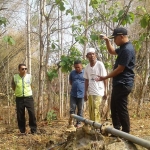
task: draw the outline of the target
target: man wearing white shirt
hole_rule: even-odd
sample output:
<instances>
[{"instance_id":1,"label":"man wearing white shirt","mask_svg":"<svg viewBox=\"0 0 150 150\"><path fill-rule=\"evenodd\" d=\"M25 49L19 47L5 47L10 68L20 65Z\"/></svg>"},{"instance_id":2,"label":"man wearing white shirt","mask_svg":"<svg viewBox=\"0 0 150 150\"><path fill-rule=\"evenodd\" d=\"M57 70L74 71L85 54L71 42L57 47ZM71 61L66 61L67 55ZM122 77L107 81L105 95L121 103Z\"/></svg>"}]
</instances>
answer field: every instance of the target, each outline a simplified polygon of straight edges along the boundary
<instances>
[{"instance_id":1,"label":"man wearing white shirt","mask_svg":"<svg viewBox=\"0 0 150 150\"><path fill-rule=\"evenodd\" d=\"M97 56L94 48L88 48L87 51L87 56L86 54L88 61L89 59L89 63L85 68L83 77L85 78L85 90L84 99L85 101L89 100L89 113L90 119L96 122L100 122L100 107L102 99L103 98L107 99L106 98L106 82L108 81L100 81L98 82L94 80L99 76L105 76L107 75L105 67L103 63L103 62L97 60Z\"/></svg>"}]
</instances>

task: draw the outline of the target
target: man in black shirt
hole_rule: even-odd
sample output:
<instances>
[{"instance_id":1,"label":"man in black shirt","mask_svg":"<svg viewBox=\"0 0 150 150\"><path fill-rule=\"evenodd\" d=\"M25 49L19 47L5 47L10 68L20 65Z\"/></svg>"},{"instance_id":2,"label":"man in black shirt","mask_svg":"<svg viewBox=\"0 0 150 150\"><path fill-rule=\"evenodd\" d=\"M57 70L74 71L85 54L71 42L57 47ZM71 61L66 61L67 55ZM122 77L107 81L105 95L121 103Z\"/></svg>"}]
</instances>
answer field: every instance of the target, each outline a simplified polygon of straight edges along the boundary
<instances>
[{"instance_id":1,"label":"man in black shirt","mask_svg":"<svg viewBox=\"0 0 150 150\"><path fill-rule=\"evenodd\" d=\"M127 34L127 30L124 28L115 28L113 32L112 36L108 38L104 35L99 36L105 40L107 48L110 54L117 55L117 58L112 72L111 72L106 76L102 76L96 79L99 80L104 80L109 78L113 78L113 85L111 99L111 109L112 121L114 128L118 129L119 131L122 126L122 131L129 133L130 131L130 124L128 110L127 106L128 102L127 100L132 88L134 80L134 74L133 70L135 65L135 54L134 49L132 45L129 41ZM111 44L109 40L109 38L113 38L115 43L120 48L115 49Z\"/></svg>"}]
</instances>

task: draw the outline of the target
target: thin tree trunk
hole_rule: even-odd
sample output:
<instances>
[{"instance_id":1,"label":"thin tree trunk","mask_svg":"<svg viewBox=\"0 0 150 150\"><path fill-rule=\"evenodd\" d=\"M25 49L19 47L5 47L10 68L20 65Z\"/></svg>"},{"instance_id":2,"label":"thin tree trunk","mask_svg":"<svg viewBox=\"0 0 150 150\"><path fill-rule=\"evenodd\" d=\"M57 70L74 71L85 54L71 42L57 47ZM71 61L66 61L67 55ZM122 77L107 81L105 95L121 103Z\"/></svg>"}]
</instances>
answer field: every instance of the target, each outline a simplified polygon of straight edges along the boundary
<instances>
[{"instance_id":1,"label":"thin tree trunk","mask_svg":"<svg viewBox=\"0 0 150 150\"><path fill-rule=\"evenodd\" d=\"M31 73L31 53L30 44L31 46L30 41L30 0L28 0L26 1L27 13L27 19L26 17L27 23L27 36L26 40L27 44L26 42L27 45L26 47L27 49L27 63L28 73L32 74Z\"/></svg>"},{"instance_id":2,"label":"thin tree trunk","mask_svg":"<svg viewBox=\"0 0 150 150\"><path fill-rule=\"evenodd\" d=\"M150 39L146 38L146 57L145 55L146 59L146 67L144 71L145 72L144 76L145 74L143 85L143 87L141 91L140 97L138 101L137 112L136 111L138 117L140 114L139 115L142 105L143 105L143 101L147 87L149 75L149 66L150 68L149 59L150 55L149 50L150 52L149 45L149 40ZM148 34L148 31L147 32Z\"/></svg>"},{"instance_id":3,"label":"thin tree trunk","mask_svg":"<svg viewBox=\"0 0 150 150\"><path fill-rule=\"evenodd\" d=\"M89 0L86 0L86 26L87 24L85 31L85 37L87 37L88 30L88 26L89 14ZM83 58L85 59L86 58L86 54L87 42L84 43L84 47Z\"/></svg>"},{"instance_id":4,"label":"thin tree trunk","mask_svg":"<svg viewBox=\"0 0 150 150\"><path fill-rule=\"evenodd\" d=\"M68 113L68 108L70 107L69 104L69 75L67 73L66 80L66 85L67 83L66 88L66 101L64 106L66 107L63 109L67 110L67 112L64 113L67 114Z\"/></svg>"},{"instance_id":5,"label":"thin tree trunk","mask_svg":"<svg viewBox=\"0 0 150 150\"><path fill-rule=\"evenodd\" d=\"M42 38L43 32L42 28L43 16L42 11L43 13L43 1L41 0L40 3L40 21L39 32L40 48L40 61L39 76L39 89L38 102L37 117L37 119L38 121L42 119L43 117L42 118L43 108L43 81L44 79L43 66L44 55L43 57L44 49L44 47Z\"/></svg>"},{"instance_id":6,"label":"thin tree trunk","mask_svg":"<svg viewBox=\"0 0 150 150\"><path fill-rule=\"evenodd\" d=\"M10 104L10 97L9 92L10 94L9 87L10 84L8 78L9 80L9 56L8 54L8 59L7 72L7 99L8 113L8 119L7 117L8 121L8 124L10 124L10 106L9 108ZM7 50L8 48L8 42L7 44Z\"/></svg>"},{"instance_id":7,"label":"thin tree trunk","mask_svg":"<svg viewBox=\"0 0 150 150\"><path fill-rule=\"evenodd\" d=\"M47 29L47 45L46 60L45 72L46 71L45 73L47 74L47 70L48 64L50 53L50 32L49 27L50 25L49 20L49 16L48 16L44 19L46 19ZM50 109L50 106L52 109L53 105L52 107L53 103L52 101L51 103L51 96L50 92L51 94L50 90L51 92L50 88L51 89L50 85L51 87L50 83L51 84L49 80L47 75L46 74L47 80L47 88L48 92L47 90L48 96L48 102L46 111L46 115Z\"/></svg>"},{"instance_id":8,"label":"thin tree trunk","mask_svg":"<svg viewBox=\"0 0 150 150\"><path fill-rule=\"evenodd\" d=\"M64 107L64 75L63 72L61 76L62 86L62 92L61 95L62 93L61 99L62 97L61 102L61 114L62 116L60 117L63 117ZM61 55L63 55L63 21L62 10L61 13Z\"/></svg>"},{"instance_id":9,"label":"thin tree trunk","mask_svg":"<svg viewBox=\"0 0 150 150\"><path fill-rule=\"evenodd\" d=\"M62 86L61 81L62 83L62 77L61 79L62 73L60 68L59 70L59 116L61 119L62 115L62 108L61 104L62 100L61 102L62 98ZM60 34L59 30L60 26L59 11L59 7L58 9L58 43L60 46ZM61 57L61 53L60 50L58 56L59 54L59 61Z\"/></svg>"}]
</instances>

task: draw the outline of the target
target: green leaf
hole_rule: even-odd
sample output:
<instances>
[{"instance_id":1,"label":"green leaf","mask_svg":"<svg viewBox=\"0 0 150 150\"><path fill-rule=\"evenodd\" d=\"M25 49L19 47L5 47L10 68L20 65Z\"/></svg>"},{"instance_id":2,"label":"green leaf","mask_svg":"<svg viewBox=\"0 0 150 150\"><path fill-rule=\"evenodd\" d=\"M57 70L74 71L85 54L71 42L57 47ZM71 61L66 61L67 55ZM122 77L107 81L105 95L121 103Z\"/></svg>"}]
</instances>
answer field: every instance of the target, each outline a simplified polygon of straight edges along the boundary
<instances>
[{"instance_id":1,"label":"green leaf","mask_svg":"<svg viewBox=\"0 0 150 150\"><path fill-rule=\"evenodd\" d=\"M118 18L121 18L124 13L124 10L120 10L118 14Z\"/></svg>"},{"instance_id":2,"label":"green leaf","mask_svg":"<svg viewBox=\"0 0 150 150\"><path fill-rule=\"evenodd\" d=\"M142 18L140 22L140 24L142 28L146 28L147 24L147 20L144 18Z\"/></svg>"},{"instance_id":3,"label":"green leaf","mask_svg":"<svg viewBox=\"0 0 150 150\"><path fill-rule=\"evenodd\" d=\"M88 25L92 25L92 20L89 20L88 23Z\"/></svg>"},{"instance_id":4,"label":"green leaf","mask_svg":"<svg viewBox=\"0 0 150 150\"><path fill-rule=\"evenodd\" d=\"M3 39L5 42L8 42L8 36L4 36Z\"/></svg>"},{"instance_id":5,"label":"green leaf","mask_svg":"<svg viewBox=\"0 0 150 150\"><path fill-rule=\"evenodd\" d=\"M81 20L81 16L79 15L75 17L79 20Z\"/></svg>"},{"instance_id":6,"label":"green leaf","mask_svg":"<svg viewBox=\"0 0 150 150\"><path fill-rule=\"evenodd\" d=\"M143 7L142 6L138 6L136 9L136 10L141 11L141 10L145 13L146 13L146 9Z\"/></svg>"},{"instance_id":7,"label":"green leaf","mask_svg":"<svg viewBox=\"0 0 150 150\"><path fill-rule=\"evenodd\" d=\"M56 4L58 5L60 10L63 11L65 10L64 3L62 0L55 0Z\"/></svg>"},{"instance_id":8,"label":"green leaf","mask_svg":"<svg viewBox=\"0 0 150 150\"><path fill-rule=\"evenodd\" d=\"M82 26L86 27L87 26L86 22L82 21L81 20L79 24Z\"/></svg>"},{"instance_id":9,"label":"green leaf","mask_svg":"<svg viewBox=\"0 0 150 150\"><path fill-rule=\"evenodd\" d=\"M64 3L62 1L60 4L60 10L63 11L65 10Z\"/></svg>"},{"instance_id":10,"label":"green leaf","mask_svg":"<svg viewBox=\"0 0 150 150\"><path fill-rule=\"evenodd\" d=\"M60 64L61 67L65 66L67 64L65 62L61 61Z\"/></svg>"},{"instance_id":11,"label":"green leaf","mask_svg":"<svg viewBox=\"0 0 150 150\"><path fill-rule=\"evenodd\" d=\"M15 45L15 43L14 39L10 36L5 36L4 35L3 40L10 45Z\"/></svg>"},{"instance_id":12,"label":"green leaf","mask_svg":"<svg viewBox=\"0 0 150 150\"><path fill-rule=\"evenodd\" d=\"M2 25L6 26L7 20L5 17L0 17L0 25Z\"/></svg>"},{"instance_id":13,"label":"green leaf","mask_svg":"<svg viewBox=\"0 0 150 150\"><path fill-rule=\"evenodd\" d=\"M73 25L72 26L72 32L76 31L80 32L81 30L81 28L77 26Z\"/></svg>"},{"instance_id":14,"label":"green leaf","mask_svg":"<svg viewBox=\"0 0 150 150\"><path fill-rule=\"evenodd\" d=\"M59 4L61 1L62 0L55 0L56 4Z\"/></svg>"},{"instance_id":15,"label":"green leaf","mask_svg":"<svg viewBox=\"0 0 150 150\"><path fill-rule=\"evenodd\" d=\"M112 63L108 62L105 62L104 64L106 68L111 68L112 67Z\"/></svg>"},{"instance_id":16,"label":"green leaf","mask_svg":"<svg viewBox=\"0 0 150 150\"><path fill-rule=\"evenodd\" d=\"M15 42L13 38L10 38L9 43L11 45L15 45Z\"/></svg>"},{"instance_id":17,"label":"green leaf","mask_svg":"<svg viewBox=\"0 0 150 150\"><path fill-rule=\"evenodd\" d=\"M124 26L125 26L127 22L125 21L127 20L123 20L121 24Z\"/></svg>"},{"instance_id":18,"label":"green leaf","mask_svg":"<svg viewBox=\"0 0 150 150\"><path fill-rule=\"evenodd\" d=\"M81 44L85 44L85 40L81 38L79 42Z\"/></svg>"},{"instance_id":19,"label":"green leaf","mask_svg":"<svg viewBox=\"0 0 150 150\"><path fill-rule=\"evenodd\" d=\"M52 43L52 49L55 49L55 45L56 44Z\"/></svg>"},{"instance_id":20,"label":"green leaf","mask_svg":"<svg viewBox=\"0 0 150 150\"><path fill-rule=\"evenodd\" d=\"M66 10L66 15L71 14L69 15L73 15L73 11L71 9L67 9L69 10Z\"/></svg>"},{"instance_id":21,"label":"green leaf","mask_svg":"<svg viewBox=\"0 0 150 150\"><path fill-rule=\"evenodd\" d=\"M75 40L77 43L80 39L80 37L78 35L76 38L75 36Z\"/></svg>"},{"instance_id":22,"label":"green leaf","mask_svg":"<svg viewBox=\"0 0 150 150\"><path fill-rule=\"evenodd\" d=\"M135 50L140 50L142 45L140 41L136 40L132 42L134 43L133 44L135 48Z\"/></svg>"},{"instance_id":23,"label":"green leaf","mask_svg":"<svg viewBox=\"0 0 150 150\"><path fill-rule=\"evenodd\" d=\"M114 19L113 17L113 22L118 22L118 18L116 16Z\"/></svg>"},{"instance_id":24,"label":"green leaf","mask_svg":"<svg viewBox=\"0 0 150 150\"><path fill-rule=\"evenodd\" d=\"M47 74L50 81L54 80L53 79L58 77L58 74L56 69L52 69L48 71Z\"/></svg>"},{"instance_id":25,"label":"green leaf","mask_svg":"<svg viewBox=\"0 0 150 150\"><path fill-rule=\"evenodd\" d=\"M98 8L101 3L104 3L105 5L106 1L104 0L91 0L89 5L93 7L94 8Z\"/></svg>"},{"instance_id":26,"label":"green leaf","mask_svg":"<svg viewBox=\"0 0 150 150\"><path fill-rule=\"evenodd\" d=\"M91 37L90 38L94 41L98 40L98 35L94 34L93 34L89 36Z\"/></svg>"},{"instance_id":27,"label":"green leaf","mask_svg":"<svg viewBox=\"0 0 150 150\"><path fill-rule=\"evenodd\" d=\"M126 22L126 24L129 23L130 24L134 21L135 15L131 12L129 12L126 16L125 18Z\"/></svg>"},{"instance_id":28,"label":"green leaf","mask_svg":"<svg viewBox=\"0 0 150 150\"><path fill-rule=\"evenodd\" d=\"M145 14L140 21L141 26L142 28L146 28L150 23L150 16L147 14Z\"/></svg>"},{"instance_id":29,"label":"green leaf","mask_svg":"<svg viewBox=\"0 0 150 150\"><path fill-rule=\"evenodd\" d=\"M139 41L145 41L146 36L147 37L146 33L144 33L140 35Z\"/></svg>"},{"instance_id":30,"label":"green leaf","mask_svg":"<svg viewBox=\"0 0 150 150\"><path fill-rule=\"evenodd\" d=\"M129 14L131 19L132 18L133 21L135 17L134 13L130 12Z\"/></svg>"}]
</instances>

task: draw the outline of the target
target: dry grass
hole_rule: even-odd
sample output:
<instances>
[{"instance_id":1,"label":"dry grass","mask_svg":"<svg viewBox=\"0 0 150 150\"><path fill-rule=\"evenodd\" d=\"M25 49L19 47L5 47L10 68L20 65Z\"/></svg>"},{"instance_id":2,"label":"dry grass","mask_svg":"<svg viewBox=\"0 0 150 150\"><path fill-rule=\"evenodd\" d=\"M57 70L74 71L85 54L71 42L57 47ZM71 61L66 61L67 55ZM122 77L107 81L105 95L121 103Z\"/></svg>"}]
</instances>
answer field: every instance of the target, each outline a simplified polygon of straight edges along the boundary
<instances>
[{"instance_id":1,"label":"dry grass","mask_svg":"<svg viewBox=\"0 0 150 150\"><path fill-rule=\"evenodd\" d=\"M68 125L68 121L66 118L59 120L52 121L49 125L46 121L38 122L38 130L39 134L35 135L29 134L24 135L20 135L17 126L15 112L15 108L13 107L9 108L2 108L1 106L0 111L0 137L1 135L0 142L0 150L28 150L26 149L35 150L45 150L54 145L56 146L58 143L62 143L66 140L67 136L65 133L66 130ZM150 103L144 103L140 112L140 116L139 118L136 114L136 110L137 104L134 102L130 102L129 107L130 116L131 124L131 134L139 137L150 136L150 122L149 124L150 116ZM29 128L27 124L27 133L29 133ZM9 120L10 122L7 121Z\"/></svg>"}]
</instances>

